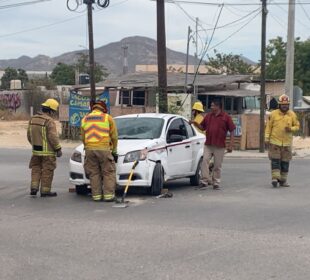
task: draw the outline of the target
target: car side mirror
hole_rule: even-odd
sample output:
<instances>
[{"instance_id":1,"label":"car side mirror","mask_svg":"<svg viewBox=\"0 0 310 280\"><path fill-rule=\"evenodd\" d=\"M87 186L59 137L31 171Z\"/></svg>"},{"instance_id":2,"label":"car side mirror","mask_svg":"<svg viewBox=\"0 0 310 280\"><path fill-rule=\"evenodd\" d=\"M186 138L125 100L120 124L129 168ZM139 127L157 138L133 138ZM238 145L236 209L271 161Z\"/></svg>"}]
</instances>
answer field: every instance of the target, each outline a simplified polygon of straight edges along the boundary
<instances>
[{"instance_id":1,"label":"car side mirror","mask_svg":"<svg viewBox=\"0 0 310 280\"><path fill-rule=\"evenodd\" d=\"M171 134L173 135L169 135L171 136L169 137L167 142L170 143L180 142L183 141L183 136L175 134Z\"/></svg>"}]
</instances>

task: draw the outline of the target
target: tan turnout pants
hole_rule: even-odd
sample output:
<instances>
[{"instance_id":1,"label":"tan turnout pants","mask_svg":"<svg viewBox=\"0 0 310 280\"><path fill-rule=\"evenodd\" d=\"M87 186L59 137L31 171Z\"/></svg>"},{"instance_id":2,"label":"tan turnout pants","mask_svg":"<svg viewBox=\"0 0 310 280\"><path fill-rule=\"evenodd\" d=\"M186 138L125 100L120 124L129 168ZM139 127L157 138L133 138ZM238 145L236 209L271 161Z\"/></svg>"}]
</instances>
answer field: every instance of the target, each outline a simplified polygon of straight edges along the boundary
<instances>
[{"instance_id":1,"label":"tan turnout pants","mask_svg":"<svg viewBox=\"0 0 310 280\"><path fill-rule=\"evenodd\" d=\"M29 165L30 170L31 168L31 189L38 190L40 189L41 194L42 193L46 193L51 191L51 188L53 179L54 171L56 168L56 157L54 156L41 156L33 155L31 159Z\"/></svg>"},{"instance_id":2,"label":"tan turnout pants","mask_svg":"<svg viewBox=\"0 0 310 280\"><path fill-rule=\"evenodd\" d=\"M112 155L111 151L97 150L86 150L85 163L84 165L85 173L89 176L92 193L93 200L98 201L102 200L102 198L105 200L110 200L114 199L115 195L116 181L116 167L114 159Z\"/></svg>"},{"instance_id":3,"label":"tan turnout pants","mask_svg":"<svg viewBox=\"0 0 310 280\"><path fill-rule=\"evenodd\" d=\"M205 145L204 148L203 160L202 162L201 169L202 175L201 179L201 183L206 184L210 183L214 185L220 185L221 177L221 173L223 158L224 158L225 148L221 148L214 146ZM214 160L214 165L213 172L214 173L210 174L209 169L209 164L212 157L213 154Z\"/></svg>"}]
</instances>

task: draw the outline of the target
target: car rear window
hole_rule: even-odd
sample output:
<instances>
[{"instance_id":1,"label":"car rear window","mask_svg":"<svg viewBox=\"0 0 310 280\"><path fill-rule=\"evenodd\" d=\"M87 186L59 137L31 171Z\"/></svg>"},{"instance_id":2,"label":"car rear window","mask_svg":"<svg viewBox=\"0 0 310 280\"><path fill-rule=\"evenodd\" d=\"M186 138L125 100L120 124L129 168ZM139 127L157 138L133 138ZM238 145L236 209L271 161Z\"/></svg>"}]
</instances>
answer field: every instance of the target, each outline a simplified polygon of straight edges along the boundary
<instances>
[{"instance_id":1,"label":"car rear window","mask_svg":"<svg viewBox=\"0 0 310 280\"><path fill-rule=\"evenodd\" d=\"M138 117L136 118L116 118L115 121L117 126L118 132L118 139L155 139L160 137L164 121L163 119L153 118Z\"/></svg>"}]
</instances>

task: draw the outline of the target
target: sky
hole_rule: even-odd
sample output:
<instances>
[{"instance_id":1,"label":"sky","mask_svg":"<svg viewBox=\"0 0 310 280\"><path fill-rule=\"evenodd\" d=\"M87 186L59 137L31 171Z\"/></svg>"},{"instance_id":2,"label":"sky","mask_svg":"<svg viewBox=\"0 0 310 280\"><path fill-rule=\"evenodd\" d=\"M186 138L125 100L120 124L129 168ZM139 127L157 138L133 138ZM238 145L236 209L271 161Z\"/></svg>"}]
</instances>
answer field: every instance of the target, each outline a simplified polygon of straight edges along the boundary
<instances>
[{"instance_id":1,"label":"sky","mask_svg":"<svg viewBox=\"0 0 310 280\"><path fill-rule=\"evenodd\" d=\"M216 3L220 5L203 5L179 3L173 0L165 4L166 32L167 48L186 53L188 25L193 30L189 53L194 54L195 50L195 18L199 18L198 31L198 56L200 57L207 42L209 46L207 54L212 56L215 48L218 52L242 55L254 61L259 61L260 57L261 33L261 0L195 0L195 2ZM72 51L85 49L88 45L87 22L86 4L81 4L76 11L70 11L67 7L67 0L53 0L8 8L9 5L26 2L30 2L35 0L0 0L0 59L13 59L25 55L33 57L41 54L53 57ZM156 2L149 0L110 0L110 6L105 9L99 9L94 5L93 21L94 29L94 44L95 48L120 40L126 37L139 35L156 39ZM286 39L287 32L288 0L268 0L267 40L280 36ZM301 3L310 3L308 0L296 0L296 12L295 35L303 40L309 38L310 22L310 5ZM71 8L81 0L68 0ZM258 4L256 5L230 5L232 4Z\"/></svg>"}]
</instances>

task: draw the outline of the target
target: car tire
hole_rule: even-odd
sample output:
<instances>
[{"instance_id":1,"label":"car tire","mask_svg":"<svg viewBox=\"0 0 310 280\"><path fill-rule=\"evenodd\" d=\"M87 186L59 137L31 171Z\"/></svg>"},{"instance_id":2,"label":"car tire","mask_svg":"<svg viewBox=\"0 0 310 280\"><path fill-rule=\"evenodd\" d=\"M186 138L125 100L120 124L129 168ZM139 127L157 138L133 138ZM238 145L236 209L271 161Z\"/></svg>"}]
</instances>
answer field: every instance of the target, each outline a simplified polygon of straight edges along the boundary
<instances>
[{"instance_id":1,"label":"car tire","mask_svg":"<svg viewBox=\"0 0 310 280\"><path fill-rule=\"evenodd\" d=\"M156 163L153 173L151 189L150 190L150 194L154 196L159 195L160 195L163 187L164 181L164 176L163 169L161 163Z\"/></svg>"},{"instance_id":2,"label":"car tire","mask_svg":"<svg viewBox=\"0 0 310 280\"><path fill-rule=\"evenodd\" d=\"M81 195L86 195L91 191L89 190L87 185L77 185L75 186L76 192L76 194Z\"/></svg>"},{"instance_id":3,"label":"car tire","mask_svg":"<svg viewBox=\"0 0 310 280\"><path fill-rule=\"evenodd\" d=\"M202 157L199 161L197 166L195 175L190 177L190 184L193 186L198 186L200 182L201 172Z\"/></svg>"}]
</instances>

